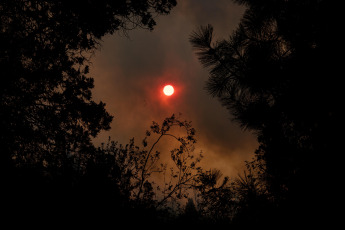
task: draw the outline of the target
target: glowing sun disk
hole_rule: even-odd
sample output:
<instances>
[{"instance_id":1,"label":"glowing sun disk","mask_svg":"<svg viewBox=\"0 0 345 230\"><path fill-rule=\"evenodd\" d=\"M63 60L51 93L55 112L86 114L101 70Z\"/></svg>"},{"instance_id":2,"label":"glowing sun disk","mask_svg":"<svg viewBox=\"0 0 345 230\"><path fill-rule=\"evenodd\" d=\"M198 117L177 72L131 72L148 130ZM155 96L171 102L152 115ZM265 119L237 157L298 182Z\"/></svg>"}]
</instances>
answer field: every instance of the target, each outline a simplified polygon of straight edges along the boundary
<instances>
[{"instance_id":1,"label":"glowing sun disk","mask_svg":"<svg viewBox=\"0 0 345 230\"><path fill-rule=\"evenodd\" d=\"M163 91L166 96L170 96L174 93L174 89L173 86L169 85L166 85L163 90Z\"/></svg>"}]
</instances>

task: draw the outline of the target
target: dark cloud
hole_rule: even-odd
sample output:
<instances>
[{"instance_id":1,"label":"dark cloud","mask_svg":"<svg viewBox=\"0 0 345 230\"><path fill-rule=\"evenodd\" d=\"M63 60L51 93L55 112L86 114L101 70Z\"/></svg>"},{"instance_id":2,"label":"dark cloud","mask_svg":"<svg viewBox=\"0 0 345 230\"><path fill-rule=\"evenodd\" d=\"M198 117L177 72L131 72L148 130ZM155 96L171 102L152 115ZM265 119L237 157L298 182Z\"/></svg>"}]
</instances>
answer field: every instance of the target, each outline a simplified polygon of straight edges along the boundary
<instances>
[{"instance_id":1,"label":"dark cloud","mask_svg":"<svg viewBox=\"0 0 345 230\"><path fill-rule=\"evenodd\" d=\"M205 157L204 161L205 167L213 168L217 167L226 174L238 173L243 165L243 161L250 159L257 144L253 135L241 130L237 124L233 122L227 110L221 106L215 98L211 98L204 89L207 78L207 70L203 69L193 51L188 39L193 30L198 26L210 23L214 26L217 36L227 38L236 27L244 10L230 1L183 0L179 2L177 7L167 16L157 18L157 26L153 32L140 30L130 31L128 37L117 35L105 37L100 51L96 53L93 62L91 73L95 80L94 97L106 103L107 110L114 115L111 131L101 133L95 141L97 143L106 141L108 136L124 144L132 137L141 139L153 120L160 122L173 113L182 113L184 119L191 120L197 131L198 143L197 148L203 150ZM162 93L162 88L167 83L174 84L176 92L172 97L166 98Z\"/></svg>"}]
</instances>

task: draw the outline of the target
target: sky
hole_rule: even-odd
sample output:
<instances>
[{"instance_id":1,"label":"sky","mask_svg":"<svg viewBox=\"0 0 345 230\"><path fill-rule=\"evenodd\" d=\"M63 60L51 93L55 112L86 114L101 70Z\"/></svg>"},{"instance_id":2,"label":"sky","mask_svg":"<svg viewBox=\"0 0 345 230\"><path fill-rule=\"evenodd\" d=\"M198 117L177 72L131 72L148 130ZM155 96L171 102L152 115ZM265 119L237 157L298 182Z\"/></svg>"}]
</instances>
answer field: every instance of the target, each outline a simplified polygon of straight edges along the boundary
<instances>
[{"instance_id":1,"label":"sky","mask_svg":"<svg viewBox=\"0 0 345 230\"><path fill-rule=\"evenodd\" d=\"M103 38L100 49L95 53L91 61L90 72L95 81L95 87L93 91L94 100L106 102L106 109L114 118L109 131L102 131L94 141L96 145L107 141L108 137L122 144L128 143L130 138L134 138L138 146L153 121L160 123L173 114L181 114L181 119L191 121L196 133L197 142L195 151L202 151L204 157L200 164L205 170L217 168L226 176L233 177L242 172L246 160L251 160L258 145L255 136L251 133L240 128L239 124L233 121L229 111L222 107L217 99L211 97L205 89L208 72L200 63L188 39L193 31L197 30L199 26L210 24L214 27L215 39L227 39L236 28L245 9L228 0L180 0L168 16L161 16L156 19L157 24L153 31L138 29L128 32L128 36L120 34L109 35ZM174 86L175 92L172 96L168 97L163 94L163 88L167 83ZM164 142L167 146L170 142Z\"/></svg>"}]
</instances>

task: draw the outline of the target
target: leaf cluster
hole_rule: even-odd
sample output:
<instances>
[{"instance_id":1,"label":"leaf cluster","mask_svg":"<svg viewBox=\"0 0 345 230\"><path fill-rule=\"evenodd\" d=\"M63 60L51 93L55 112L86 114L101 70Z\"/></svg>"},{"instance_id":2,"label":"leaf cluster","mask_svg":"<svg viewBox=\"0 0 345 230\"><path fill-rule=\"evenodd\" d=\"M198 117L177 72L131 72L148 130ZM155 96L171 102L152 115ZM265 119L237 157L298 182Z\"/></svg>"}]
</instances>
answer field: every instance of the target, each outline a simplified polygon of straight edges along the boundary
<instances>
[{"instance_id":1,"label":"leaf cluster","mask_svg":"<svg viewBox=\"0 0 345 230\"><path fill-rule=\"evenodd\" d=\"M145 29L152 30L155 24L154 18L158 15L168 14L176 4L175 0L153 1L69 1L63 0L53 1L20 0L6 1L0 2L0 62L2 81L0 88L1 145L5 162L11 162L13 158L16 166L37 164L46 167L60 168L72 157L79 161L87 159L86 154L94 148L91 142L91 138L96 136L101 130L108 130L113 117L105 109L105 103L93 101L91 90L94 86L94 81L92 77L88 76L90 61L94 51L98 48L102 37L107 34L112 34L116 31L121 31L125 33L129 30L140 27ZM58 155L61 159L56 165L54 160Z\"/></svg>"}]
</instances>

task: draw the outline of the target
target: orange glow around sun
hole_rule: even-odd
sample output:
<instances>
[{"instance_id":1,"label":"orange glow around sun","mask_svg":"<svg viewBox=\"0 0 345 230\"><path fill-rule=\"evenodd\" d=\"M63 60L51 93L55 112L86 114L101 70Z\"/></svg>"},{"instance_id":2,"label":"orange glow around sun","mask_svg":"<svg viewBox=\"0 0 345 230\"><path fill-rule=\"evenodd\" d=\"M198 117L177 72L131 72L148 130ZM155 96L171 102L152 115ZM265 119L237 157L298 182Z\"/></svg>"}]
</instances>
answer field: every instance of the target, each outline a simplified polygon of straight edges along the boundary
<instances>
[{"instance_id":1,"label":"orange glow around sun","mask_svg":"<svg viewBox=\"0 0 345 230\"><path fill-rule=\"evenodd\" d=\"M163 92L166 96L170 96L174 93L174 89L173 86L169 85L167 85L163 88Z\"/></svg>"}]
</instances>

